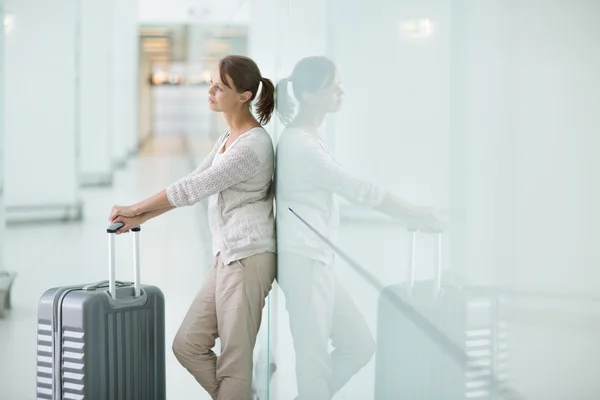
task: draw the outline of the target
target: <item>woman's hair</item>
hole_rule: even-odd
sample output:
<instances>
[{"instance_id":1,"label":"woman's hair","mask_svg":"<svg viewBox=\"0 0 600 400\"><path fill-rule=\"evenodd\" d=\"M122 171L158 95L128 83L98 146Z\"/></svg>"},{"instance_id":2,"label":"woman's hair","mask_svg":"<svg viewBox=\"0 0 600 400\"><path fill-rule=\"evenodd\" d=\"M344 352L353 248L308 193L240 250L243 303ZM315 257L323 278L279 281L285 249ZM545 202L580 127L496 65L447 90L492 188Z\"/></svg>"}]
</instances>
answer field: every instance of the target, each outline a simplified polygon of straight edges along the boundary
<instances>
[{"instance_id":1,"label":"woman's hair","mask_svg":"<svg viewBox=\"0 0 600 400\"><path fill-rule=\"evenodd\" d=\"M335 77L336 67L334 63L329 59L323 56L312 56L301 59L296 65L290 77L283 79L277 84L276 95L277 112L280 119L284 124L288 124L295 116L295 108L293 100L288 93L288 84L291 83L294 97L301 105L304 101L302 95L306 92L313 93L324 87L331 85Z\"/></svg>"},{"instance_id":2,"label":"woman's hair","mask_svg":"<svg viewBox=\"0 0 600 400\"><path fill-rule=\"evenodd\" d=\"M219 64L219 71L221 80L226 86L230 87L225 77L229 76L233 82L238 93L249 91L253 94L248 103L249 105L256 98L260 83L262 83L262 87L259 98L256 105L256 110L260 124L264 125L268 123L275 108L275 88L271 80L263 77L256 63L251 59L247 57L236 55L231 55L222 59Z\"/></svg>"}]
</instances>

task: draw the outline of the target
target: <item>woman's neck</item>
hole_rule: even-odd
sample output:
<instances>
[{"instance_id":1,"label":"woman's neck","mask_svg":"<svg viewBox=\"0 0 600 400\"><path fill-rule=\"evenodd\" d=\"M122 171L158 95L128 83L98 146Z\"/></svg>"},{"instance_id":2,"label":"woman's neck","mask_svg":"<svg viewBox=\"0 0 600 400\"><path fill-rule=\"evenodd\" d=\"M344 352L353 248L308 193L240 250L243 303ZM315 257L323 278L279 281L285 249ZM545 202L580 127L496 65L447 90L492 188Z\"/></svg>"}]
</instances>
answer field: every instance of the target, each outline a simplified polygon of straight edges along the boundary
<instances>
[{"instance_id":1,"label":"woman's neck","mask_svg":"<svg viewBox=\"0 0 600 400\"><path fill-rule=\"evenodd\" d=\"M317 134L325 119L325 114L323 113L307 111L301 109L298 114L294 119L288 126L291 127L297 127L302 129L309 133L313 134Z\"/></svg>"},{"instance_id":2,"label":"woman's neck","mask_svg":"<svg viewBox=\"0 0 600 400\"><path fill-rule=\"evenodd\" d=\"M249 111L238 112L232 113L225 113L225 118L230 130L230 136L236 137L253 128L259 127L260 124Z\"/></svg>"}]
</instances>

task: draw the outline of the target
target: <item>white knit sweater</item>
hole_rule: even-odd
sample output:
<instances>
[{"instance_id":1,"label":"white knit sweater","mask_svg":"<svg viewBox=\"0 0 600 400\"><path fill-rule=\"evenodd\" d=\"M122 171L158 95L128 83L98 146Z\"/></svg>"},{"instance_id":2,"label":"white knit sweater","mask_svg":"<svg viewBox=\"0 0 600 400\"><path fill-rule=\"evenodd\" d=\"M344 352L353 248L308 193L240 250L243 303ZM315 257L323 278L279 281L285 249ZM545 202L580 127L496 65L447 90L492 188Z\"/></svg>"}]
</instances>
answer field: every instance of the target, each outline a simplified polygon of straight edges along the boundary
<instances>
[{"instance_id":1,"label":"white knit sweater","mask_svg":"<svg viewBox=\"0 0 600 400\"><path fill-rule=\"evenodd\" d=\"M222 260L226 264L260 253L276 251L275 223L273 212L273 197L272 182L274 170L274 151L271 138L264 128L258 127L245 132L238 138L221 154L222 148L229 134L228 130L221 136L208 156L192 173L167 187L167 197L173 206L180 207L193 205L202 199L214 196L209 212L209 220L213 237L213 251L221 253ZM218 163L214 158L218 153Z\"/></svg>"},{"instance_id":2,"label":"white knit sweater","mask_svg":"<svg viewBox=\"0 0 600 400\"><path fill-rule=\"evenodd\" d=\"M336 194L355 204L367 207L377 207L383 200L386 194L385 190L348 172L335 159L320 136L310 134L298 128L288 127L282 132L277 146L276 169L277 236L279 253L291 253L318 260L328 265L332 264L334 257L334 251L290 212L290 207L320 233L335 243L339 230L339 208Z\"/></svg>"}]
</instances>

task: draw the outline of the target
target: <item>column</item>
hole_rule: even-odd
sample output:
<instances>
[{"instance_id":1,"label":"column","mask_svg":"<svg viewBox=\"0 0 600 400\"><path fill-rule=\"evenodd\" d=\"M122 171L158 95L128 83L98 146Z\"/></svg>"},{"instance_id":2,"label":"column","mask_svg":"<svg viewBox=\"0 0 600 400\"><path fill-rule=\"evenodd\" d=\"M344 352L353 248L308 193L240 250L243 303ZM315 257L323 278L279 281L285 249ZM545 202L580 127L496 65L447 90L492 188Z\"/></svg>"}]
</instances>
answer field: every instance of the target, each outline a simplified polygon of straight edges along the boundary
<instances>
[{"instance_id":1,"label":"column","mask_svg":"<svg viewBox=\"0 0 600 400\"><path fill-rule=\"evenodd\" d=\"M139 141L138 90L138 62L139 54L137 24L137 1L125 1L111 0L113 14L111 19L113 24L109 30L112 34L111 41L111 55L110 59L111 71L110 95L111 108L112 158L114 165L120 167L124 166L130 156L138 150Z\"/></svg>"},{"instance_id":2,"label":"column","mask_svg":"<svg viewBox=\"0 0 600 400\"><path fill-rule=\"evenodd\" d=\"M79 0L60 0L56 2L41 2L33 0L7 0L4 7L14 15L14 26L5 44L5 97L10 100L5 105L5 199L8 220L68 219L79 218L81 209L78 188L79 184L78 151L78 111L79 92L78 87L79 13L81 4Z\"/></svg>"},{"instance_id":3,"label":"column","mask_svg":"<svg viewBox=\"0 0 600 400\"><path fill-rule=\"evenodd\" d=\"M112 102L110 86L112 69L110 62L110 54L112 49L111 30L111 19L113 15L112 1L100 2L96 0L81 0L80 61L80 83L79 88L80 104L78 113L80 124L80 181L82 185L104 185L112 183L112 173L113 169L111 147L112 137L111 132Z\"/></svg>"},{"instance_id":4,"label":"column","mask_svg":"<svg viewBox=\"0 0 600 400\"><path fill-rule=\"evenodd\" d=\"M4 261L4 235L5 225L4 188L4 155L5 151L4 134L4 107L4 70L5 66L4 49L4 39L5 30L3 24L0 33L0 273L5 270ZM4 22L4 0L0 0L0 21Z\"/></svg>"}]
</instances>

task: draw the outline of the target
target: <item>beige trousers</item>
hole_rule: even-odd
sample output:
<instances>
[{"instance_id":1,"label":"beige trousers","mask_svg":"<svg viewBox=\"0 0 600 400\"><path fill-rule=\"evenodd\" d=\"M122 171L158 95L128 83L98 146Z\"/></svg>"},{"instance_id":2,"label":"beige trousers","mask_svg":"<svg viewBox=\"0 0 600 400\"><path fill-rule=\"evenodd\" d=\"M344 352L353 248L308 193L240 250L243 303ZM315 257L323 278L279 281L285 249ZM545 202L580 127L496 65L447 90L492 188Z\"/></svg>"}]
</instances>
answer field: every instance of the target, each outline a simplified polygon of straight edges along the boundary
<instances>
[{"instance_id":1,"label":"beige trousers","mask_svg":"<svg viewBox=\"0 0 600 400\"><path fill-rule=\"evenodd\" d=\"M272 253L262 253L227 265L223 264L221 258L217 256L216 265L211 269L203 286L190 307L174 340L173 351L179 361L215 400L252 400L253 351L260 325L265 299L270 290L276 274L276 255ZM217 357L213 350L217 336L221 339L221 354Z\"/></svg>"}]
</instances>

